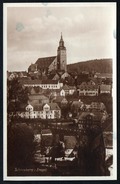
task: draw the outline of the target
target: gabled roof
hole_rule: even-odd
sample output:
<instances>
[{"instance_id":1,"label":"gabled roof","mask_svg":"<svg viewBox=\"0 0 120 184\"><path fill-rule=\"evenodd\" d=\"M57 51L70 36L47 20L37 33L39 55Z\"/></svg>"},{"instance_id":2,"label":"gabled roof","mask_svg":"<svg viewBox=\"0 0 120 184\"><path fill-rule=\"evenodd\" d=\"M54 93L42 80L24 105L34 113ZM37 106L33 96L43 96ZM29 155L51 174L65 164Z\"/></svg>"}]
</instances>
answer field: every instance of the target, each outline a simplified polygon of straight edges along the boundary
<instances>
[{"instance_id":1,"label":"gabled roof","mask_svg":"<svg viewBox=\"0 0 120 184\"><path fill-rule=\"evenodd\" d=\"M62 89L67 90L69 90L69 86L65 84L62 88Z\"/></svg>"},{"instance_id":2,"label":"gabled roof","mask_svg":"<svg viewBox=\"0 0 120 184\"><path fill-rule=\"evenodd\" d=\"M57 96L57 98L53 100L53 101L57 103L61 103L64 98L67 102L68 102L66 98L63 96Z\"/></svg>"},{"instance_id":3,"label":"gabled roof","mask_svg":"<svg viewBox=\"0 0 120 184\"><path fill-rule=\"evenodd\" d=\"M23 84L31 84L32 85L37 84L41 84L43 82L40 80L25 80L20 82Z\"/></svg>"},{"instance_id":4,"label":"gabled roof","mask_svg":"<svg viewBox=\"0 0 120 184\"><path fill-rule=\"evenodd\" d=\"M29 95L29 99L32 100L38 100L42 99L42 100L46 99L50 99L48 97L43 94L31 94L33 95Z\"/></svg>"},{"instance_id":5,"label":"gabled roof","mask_svg":"<svg viewBox=\"0 0 120 184\"><path fill-rule=\"evenodd\" d=\"M75 89L73 90L76 90L76 87L74 86L69 86L69 89L71 90Z\"/></svg>"},{"instance_id":6,"label":"gabled roof","mask_svg":"<svg viewBox=\"0 0 120 184\"><path fill-rule=\"evenodd\" d=\"M35 104L37 105L33 105L34 111L42 111L43 109L43 105L41 104Z\"/></svg>"},{"instance_id":7,"label":"gabled roof","mask_svg":"<svg viewBox=\"0 0 120 184\"><path fill-rule=\"evenodd\" d=\"M79 89L84 90L91 90L98 89L98 86L96 85L78 85Z\"/></svg>"},{"instance_id":8,"label":"gabled roof","mask_svg":"<svg viewBox=\"0 0 120 184\"><path fill-rule=\"evenodd\" d=\"M37 64L39 69L46 68L48 68L53 61L55 60L56 56L52 56L50 57L38 58L37 62L36 60L36 64Z\"/></svg>"},{"instance_id":9,"label":"gabled roof","mask_svg":"<svg viewBox=\"0 0 120 184\"><path fill-rule=\"evenodd\" d=\"M50 106L50 110L60 110L60 108L57 103L46 103Z\"/></svg>"},{"instance_id":10,"label":"gabled roof","mask_svg":"<svg viewBox=\"0 0 120 184\"><path fill-rule=\"evenodd\" d=\"M52 79L51 80L56 76L58 76L60 79L60 75L57 73L52 73L54 74L50 74L48 77L48 79Z\"/></svg>"}]
</instances>

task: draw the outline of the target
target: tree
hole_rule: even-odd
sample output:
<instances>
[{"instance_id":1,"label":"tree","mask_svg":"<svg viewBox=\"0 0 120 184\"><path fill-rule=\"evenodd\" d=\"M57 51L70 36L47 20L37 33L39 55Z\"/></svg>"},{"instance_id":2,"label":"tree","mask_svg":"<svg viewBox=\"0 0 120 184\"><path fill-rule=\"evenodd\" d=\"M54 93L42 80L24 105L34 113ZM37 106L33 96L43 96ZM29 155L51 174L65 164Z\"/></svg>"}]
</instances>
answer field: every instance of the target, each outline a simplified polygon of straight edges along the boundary
<instances>
[{"instance_id":1,"label":"tree","mask_svg":"<svg viewBox=\"0 0 120 184\"><path fill-rule=\"evenodd\" d=\"M23 124L24 123L20 124L16 124L12 125L13 126L8 125L7 138L7 152L8 158L7 156L8 162L8 174L9 172L9 175L12 168L12 172L15 168L16 167L23 168L31 165L33 160L33 156L35 149L34 135L32 128L28 127L25 123Z\"/></svg>"},{"instance_id":2,"label":"tree","mask_svg":"<svg viewBox=\"0 0 120 184\"><path fill-rule=\"evenodd\" d=\"M19 81L18 78L14 78L13 80L9 81L7 81L7 101L8 113L10 112L11 108L11 104L14 104L14 112L15 114L17 109L18 109L20 104L24 104L27 103L28 99L28 88L24 88Z\"/></svg>"}]
</instances>

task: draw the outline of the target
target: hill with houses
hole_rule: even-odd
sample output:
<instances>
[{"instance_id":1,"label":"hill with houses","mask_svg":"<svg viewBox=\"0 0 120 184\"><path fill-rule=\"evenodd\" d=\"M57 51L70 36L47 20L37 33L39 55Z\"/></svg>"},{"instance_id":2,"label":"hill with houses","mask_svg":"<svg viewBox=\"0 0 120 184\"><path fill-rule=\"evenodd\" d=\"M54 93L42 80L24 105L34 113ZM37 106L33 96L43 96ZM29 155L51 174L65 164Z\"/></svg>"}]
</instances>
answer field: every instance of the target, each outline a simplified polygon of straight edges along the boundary
<instances>
[{"instance_id":1,"label":"hill with houses","mask_svg":"<svg viewBox=\"0 0 120 184\"><path fill-rule=\"evenodd\" d=\"M103 73L112 73L112 59L110 58L108 59L99 59L91 60L80 62L79 62L72 64L67 65L68 72L75 72L79 73L85 71L89 72L93 72L94 70L94 72Z\"/></svg>"}]
</instances>

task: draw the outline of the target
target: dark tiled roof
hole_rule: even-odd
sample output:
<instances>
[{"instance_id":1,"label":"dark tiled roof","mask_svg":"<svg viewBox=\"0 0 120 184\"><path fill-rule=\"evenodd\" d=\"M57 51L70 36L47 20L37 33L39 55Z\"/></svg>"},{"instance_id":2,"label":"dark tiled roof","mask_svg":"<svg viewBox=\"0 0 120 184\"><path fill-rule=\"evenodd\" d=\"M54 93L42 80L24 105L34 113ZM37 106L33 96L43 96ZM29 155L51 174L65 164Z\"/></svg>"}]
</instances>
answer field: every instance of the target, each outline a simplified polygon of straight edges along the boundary
<instances>
[{"instance_id":1,"label":"dark tiled roof","mask_svg":"<svg viewBox=\"0 0 120 184\"><path fill-rule=\"evenodd\" d=\"M38 64L38 69L47 68L49 67L52 62L53 62L56 57L57 56L54 56L50 57L38 58L38 60L36 62L37 66Z\"/></svg>"},{"instance_id":2,"label":"dark tiled roof","mask_svg":"<svg viewBox=\"0 0 120 184\"><path fill-rule=\"evenodd\" d=\"M50 107L51 110L60 110L60 108L57 103L47 103Z\"/></svg>"},{"instance_id":3,"label":"dark tiled roof","mask_svg":"<svg viewBox=\"0 0 120 184\"><path fill-rule=\"evenodd\" d=\"M42 94L31 94L33 95L29 95L29 99L32 100L38 100L43 99L41 100L50 99L48 97Z\"/></svg>"},{"instance_id":4,"label":"dark tiled roof","mask_svg":"<svg viewBox=\"0 0 120 184\"><path fill-rule=\"evenodd\" d=\"M42 111L43 109L43 105L41 104L35 104L37 105L33 105L34 111Z\"/></svg>"},{"instance_id":5,"label":"dark tiled roof","mask_svg":"<svg viewBox=\"0 0 120 184\"><path fill-rule=\"evenodd\" d=\"M41 84L43 82L40 80L25 80L20 82L23 84Z\"/></svg>"},{"instance_id":6,"label":"dark tiled roof","mask_svg":"<svg viewBox=\"0 0 120 184\"><path fill-rule=\"evenodd\" d=\"M53 102L60 103L61 103L64 98L67 102L67 99L65 97L61 96L57 96L57 98L53 100L55 101Z\"/></svg>"},{"instance_id":7,"label":"dark tiled roof","mask_svg":"<svg viewBox=\"0 0 120 184\"><path fill-rule=\"evenodd\" d=\"M98 86L96 85L78 85L79 89L84 90L91 90L98 89Z\"/></svg>"},{"instance_id":8,"label":"dark tiled roof","mask_svg":"<svg viewBox=\"0 0 120 184\"><path fill-rule=\"evenodd\" d=\"M53 80L47 79L49 80L42 80L42 84L58 84L58 81L57 80Z\"/></svg>"}]
</instances>

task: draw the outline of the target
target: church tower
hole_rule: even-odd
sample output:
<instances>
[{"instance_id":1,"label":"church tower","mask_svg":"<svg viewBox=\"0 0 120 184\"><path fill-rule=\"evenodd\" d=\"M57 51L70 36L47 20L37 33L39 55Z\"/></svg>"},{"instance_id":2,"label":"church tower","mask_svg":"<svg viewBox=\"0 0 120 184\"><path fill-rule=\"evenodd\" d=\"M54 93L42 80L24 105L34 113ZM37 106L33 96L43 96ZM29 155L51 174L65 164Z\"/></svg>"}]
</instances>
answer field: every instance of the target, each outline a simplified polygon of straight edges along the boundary
<instances>
[{"instance_id":1,"label":"church tower","mask_svg":"<svg viewBox=\"0 0 120 184\"><path fill-rule=\"evenodd\" d=\"M61 37L59 43L59 45L57 51L57 68L58 70L62 70L66 71L67 69L67 65L66 67L67 63L66 50L66 46L65 48L63 39L62 34L61 32Z\"/></svg>"}]
</instances>

